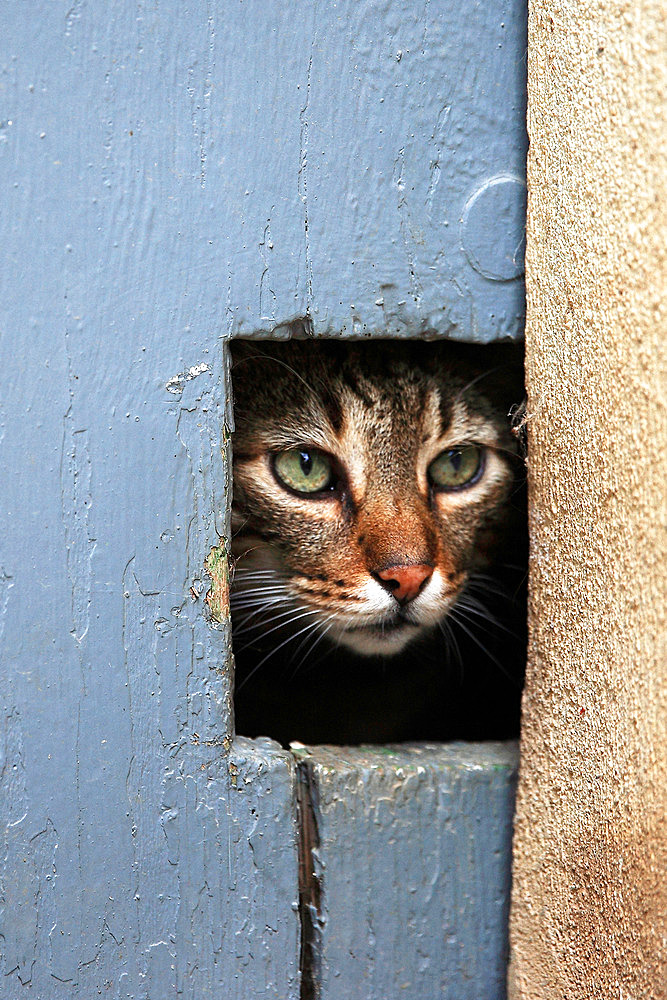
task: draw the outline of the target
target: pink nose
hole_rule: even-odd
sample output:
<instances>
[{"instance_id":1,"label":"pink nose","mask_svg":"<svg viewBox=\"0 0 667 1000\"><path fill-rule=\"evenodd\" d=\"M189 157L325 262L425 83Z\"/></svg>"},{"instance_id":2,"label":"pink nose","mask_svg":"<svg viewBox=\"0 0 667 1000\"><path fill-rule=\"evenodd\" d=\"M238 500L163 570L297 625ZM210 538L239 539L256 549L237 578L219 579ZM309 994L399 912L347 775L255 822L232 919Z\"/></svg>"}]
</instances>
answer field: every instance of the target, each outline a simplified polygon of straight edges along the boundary
<instances>
[{"instance_id":1,"label":"pink nose","mask_svg":"<svg viewBox=\"0 0 667 1000\"><path fill-rule=\"evenodd\" d=\"M376 575L380 580L385 588L402 604L414 599L420 592L433 573L433 567L426 564L418 564L414 565L398 565L379 571Z\"/></svg>"}]
</instances>

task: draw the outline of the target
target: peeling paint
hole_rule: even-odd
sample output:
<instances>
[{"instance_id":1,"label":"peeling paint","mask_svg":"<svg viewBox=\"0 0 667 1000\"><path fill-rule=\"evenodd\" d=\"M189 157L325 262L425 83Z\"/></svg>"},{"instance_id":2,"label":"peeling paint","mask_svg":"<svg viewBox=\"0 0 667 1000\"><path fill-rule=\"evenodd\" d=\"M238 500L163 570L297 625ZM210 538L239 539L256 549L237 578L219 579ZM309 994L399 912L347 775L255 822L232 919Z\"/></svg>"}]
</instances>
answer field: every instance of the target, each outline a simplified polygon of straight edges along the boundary
<instances>
[{"instance_id":1,"label":"peeling paint","mask_svg":"<svg viewBox=\"0 0 667 1000\"><path fill-rule=\"evenodd\" d=\"M229 589L230 585L229 568L229 561L224 542L220 545L212 548L205 562L205 568L213 584L206 595L205 600L215 621L220 622L229 618Z\"/></svg>"},{"instance_id":2,"label":"peeling paint","mask_svg":"<svg viewBox=\"0 0 667 1000\"><path fill-rule=\"evenodd\" d=\"M205 363L201 363L191 367L186 371L173 376L166 382L165 387L167 391L177 394L183 393L184 383L196 378L203 373L211 371L211 367Z\"/></svg>"},{"instance_id":3,"label":"peeling paint","mask_svg":"<svg viewBox=\"0 0 667 1000\"><path fill-rule=\"evenodd\" d=\"M524 3L496 0L458 12L440 0L413 7L390 0L341 0L334 6L232 0L223 11L211 0L194 0L184 16L164 5L38 2L30 19L15 4L3 23L2 97L9 110L0 125L3 267L0 278L0 369L11 372L0 401L2 545L0 584L2 726L0 969L4 993L67 1000L109 997L299 996L293 761L274 744L234 742L227 598L229 567L218 539L228 536L230 393L222 340L242 334L287 336L293 321L305 335L455 335L483 338L521 331L521 286L494 288L468 264L449 225L475 185L500 172L522 173ZM480 35L496 36L506 19L505 46L480 59ZM403 149L401 213L392 181L396 150ZM460 55L476 52L474 79L461 82ZM420 316L410 293L419 286Z\"/></svg>"}]
</instances>

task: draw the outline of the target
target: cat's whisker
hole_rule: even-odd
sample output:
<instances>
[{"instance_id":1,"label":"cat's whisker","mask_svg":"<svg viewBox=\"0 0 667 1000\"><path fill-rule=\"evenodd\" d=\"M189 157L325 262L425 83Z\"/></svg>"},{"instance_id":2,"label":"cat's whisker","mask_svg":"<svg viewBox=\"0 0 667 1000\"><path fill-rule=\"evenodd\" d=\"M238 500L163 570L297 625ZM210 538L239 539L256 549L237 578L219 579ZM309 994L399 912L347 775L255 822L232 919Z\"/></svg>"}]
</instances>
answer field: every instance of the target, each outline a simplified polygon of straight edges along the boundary
<instances>
[{"instance_id":1,"label":"cat's whisker","mask_svg":"<svg viewBox=\"0 0 667 1000\"><path fill-rule=\"evenodd\" d=\"M280 618L285 617L285 620L267 630L262 629L262 638L303 618L307 616L320 613L315 609L311 609L303 611L301 608L297 608L301 613L291 618L289 617L293 612L293 608L285 615L277 616ZM243 646L238 652L242 653L251 643Z\"/></svg>"},{"instance_id":2,"label":"cat's whisker","mask_svg":"<svg viewBox=\"0 0 667 1000\"><path fill-rule=\"evenodd\" d=\"M235 632L237 632L237 628L244 625L248 621L255 617L269 614L284 607L284 601L279 601L258 603L233 610L232 615L232 620Z\"/></svg>"},{"instance_id":3,"label":"cat's whisker","mask_svg":"<svg viewBox=\"0 0 667 1000\"><path fill-rule=\"evenodd\" d=\"M233 584L235 590L242 590L247 588L256 584L269 585L276 585L285 586L287 582L279 578L274 574L259 575L243 574L238 574L234 577Z\"/></svg>"},{"instance_id":4,"label":"cat's whisker","mask_svg":"<svg viewBox=\"0 0 667 1000\"><path fill-rule=\"evenodd\" d=\"M324 625L336 617L336 612L332 612L321 622L316 622L315 625ZM293 659L295 658L308 640L308 637L305 638L294 651L292 658Z\"/></svg>"},{"instance_id":5,"label":"cat's whisker","mask_svg":"<svg viewBox=\"0 0 667 1000\"><path fill-rule=\"evenodd\" d=\"M463 395L471 388L485 378L509 366L507 365L503 365L488 369L487 369L476 376L467 383L458 391L454 400L457 404Z\"/></svg>"},{"instance_id":6,"label":"cat's whisker","mask_svg":"<svg viewBox=\"0 0 667 1000\"><path fill-rule=\"evenodd\" d=\"M286 580L285 574L277 571L273 568L269 567L258 568L242 567L237 569L235 576L237 580L273 577L275 580Z\"/></svg>"},{"instance_id":7,"label":"cat's whisker","mask_svg":"<svg viewBox=\"0 0 667 1000\"><path fill-rule=\"evenodd\" d=\"M256 630L260 627L264 630L265 626L278 622L284 618L283 625L296 621L299 617L294 617L296 611L304 610L305 606L292 607L277 614L273 614L268 617L261 618L251 626L244 627L248 621L257 616L258 612L254 612L246 616L240 624L240 628L234 627L233 632L233 636L235 639L251 630ZM263 635L269 634L269 632L263 631Z\"/></svg>"},{"instance_id":8,"label":"cat's whisker","mask_svg":"<svg viewBox=\"0 0 667 1000\"><path fill-rule=\"evenodd\" d=\"M506 604L510 604L514 603L515 597L510 589L483 582L475 585L470 585L464 590L459 599L463 599L478 602L480 606L484 606L480 598L491 601L495 605L499 602Z\"/></svg>"},{"instance_id":9,"label":"cat's whisker","mask_svg":"<svg viewBox=\"0 0 667 1000\"><path fill-rule=\"evenodd\" d=\"M319 644L323 640L334 625L332 620L331 623L325 628L320 631L315 641L304 655L302 659L302 663L306 658L310 658Z\"/></svg>"},{"instance_id":10,"label":"cat's whisker","mask_svg":"<svg viewBox=\"0 0 667 1000\"><path fill-rule=\"evenodd\" d=\"M320 625L327 628L321 628L310 648L306 649L293 672L292 671L291 680L295 677L303 664L312 654L317 646L335 624L334 620L337 614L332 612ZM307 641L309 637L307 636L295 651L294 658ZM316 625L321 623L314 623Z\"/></svg>"},{"instance_id":11,"label":"cat's whisker","mask_svg":"<svg viewBox=\"0 0 667 1000\"><path fill-rule=\"evenodd\" d=\"M287 596L287 588L277 583L275 587L250 587L246 590L237 590L233 591L230 600L232 606L247 598L253 598L276 594L284 594Z\"/></svg>"},{"instance_id":12,"label":"cat's whisker","mask_svg":"<svg viewBox=\"0 0 667 1000\"><path fill-rule=\"evenodd\" d=\"M281 617L286 617L290 614L293 614L293 608L288 612L283 612L277 616L271 614L268 618L261 613L272 610L273 609L262 606L245 615L243 619L237 622L233 620L233 636L234 640L245 633L252 630L258 631L257 629L278 620ZM257 619L253 625L246 624L252 621L252 619Z\"/></svg>"},{"instance_id":13,"label":"cat's whisker","mask_svg":"<svg viewBox=\"0 0 667 1000\"><path fill-rule=\"evenodd\" d=\"M493 585L483 582L476 587L472 585L465 589L461 595L462 599L466 600L487 612L489 610L477 594L492 596L496 595L501 596L507 596L506 592L503 592L502 588L494 588Z\"/></svg>"},{"instance_id":14,"label":"cat's whisker","mask_svg":"<svg viewBox=\"0 0 667 1000\"><path fill-rule=\"evenodd\" d=\"M236 530L232 532L232 539L236 538L242 533L248 522L250 518L250 515L245 515L243 522ZM238 512L233 505L232 510L232 517L237 516L241 516Z\"/></svg>"},{"instance_id":15,"label":"cat's whisker","mask_svg":"<svg viewBox=\"0 0 667 1000\"><path fill-rule=\"evenodd\" d=\"M470 578L464 592L463 596L467 595L470 591L494 595L511 604L515 604L522 591L525 579L525 575L517 584L509 589L500 585L496 578L490 577L483 577L477 574Z\"/></svg>"},{"instance_id":16,"label":"cat's whisker","mask_svg":"<svg viewBox=\"0 0 667 1000\"><path fill-rule=\"evenodd\" d=\"M260 545L255 545L246 549L238 555L233 555L232 562L232 574L234 573L240 561L255 552L261 552L264 546Z\"/></svg>"},{"instance_id":17,"label":"cat's whisker","mask_svg":"<svg viewBox=\"0 0 667 1000\"><path fill-rule=\"evenodd\" d=\"M318 626L316 622L310 622L302 629L293 635L289 635L286 639L277 646L271 649L267 655L261 659L247 675L236 689L239 692L251 678L270 658L276 654L286 645L291 641L295 641L298 637Z\"/></svg>"},{"instance_id":18,"label":"cat's whisker","mask_svg":"<svg viewBox=\"0 0 667 1000\"><path fill-rule=\"evenodd\" d=\"M242 613L242 618L238 616L234 623L234 634L239 635L239 627L244 625L253 618L259 618L257 625L263 628L281 618L287 618L294 617L297 613L308 610L308 605L290 603L287 608L283 600L270 603L263 602L250 611L246 608Z\"/></svg>"},{"instance_id":19,"label":"cat's whisker","mask_svg":"<svg viewBox=\"0 0 667 1000\"><path fill-rule=\"evenodd\" d=\"M280 359L270 355L259 353L255 355L248 355L235 363L234 370L240 365L249 361L256 360L261 360L272 361L286 369L292 374L311 392L313 392L312 388L298 372L292 367Z\"/></svg>"},{"instance_id":20,"label":"cat's whisker","mask_svg":"<svg viewBox=\"0 0 667 1000\"><path fill-rule=\"evenodd\" d=\"M274 583L270 581L263 582L261 581L249 581L247 586L238 587L234 586L231 592L231 600L238 600L250 596L254 596L258 594L274 594L280 592L287 594L289 590L283 583Z\"/></svg>"},{"instance_id":21,"label":"cat's whisker","mask_svg":"<svg viewBox=\"0 0 667 1000\"><path fill-rule=\"evenodd\" d=\"M482 594L486 593L510 600L515 599L510 596L513 590L517 593L520 591L523 580L519 580L518 589L514 586L517 582L515 578L507 579L507 573L504 578L478 573L473 573L469 578L463 593L467 593L469 589Z\"/></svg>"},{"instance_id":22,"label":"cat's whisker","mask_svg":"<svg viewBox=\"0 0 667 1000\"><path fill-rule=\"evenodd\" d=\"M286 590L288 585L284 581L268 578L264 579L249 579L235 580L232 589L232 596L264 591L279 588Z\"/></svg>"},{"instance_id":23,"label":"cat's whisker","mask_svg":"<svg viewBox=\"0 0 667 1000\"><path fill-rule=\"evenodd\" d=\"M483 588L487 588L502 595L506 594L506 588L502 588L501 581L495 576L479 572L475 572L470 574L465 588L477 586Z\"/></svg>"},{"instance_id":24,"label":"cat's whisker","mask_svg":"<svg viewBox=\"0 0 667 1000\"><path fill-rule=\"evenodd\" d=\"M459 668L459 679L462 684L464 679L463 660L458 642L454 631L449 621L445 619L437 624L445 640L445 650L449 660L450 650L454 651Z\"/></svg>"},{"instance_id":25,"label":"cat's whisker","mask_svg":"<svg viewBox=\"0 0 667 1000\"><path fill-rule=\"evenodd\" d=\"M499 568L505 568L518 571L526 571L525 565L515 564L507 562L500 562L496 564Z\"/></svg>"},{"instance_id":26,"label":"cat's whisker","mask_svg":"<svg viewBox=\"0 0 667 1000\"><path fill-rule=\"evenodd\" d=\"M457 625L487 656L501 671L512 683L516 683L516 680L503 665L499 659L482 643L478 636L465 625L461 617L456 615L455 609L450 609L450 615Z\"/></svg>"},{"instance_id":27,"label":"cat's whisker","mask_svg":"<svg viewBox=\"0 0 667 1000\"><path fill-rule=\"evenodd\" d=\"M507 633L513 635L514 633L503 623L489 612L487 608L482 604L469 595L467 599L462 599L457 602L456 607L462 612L481 618L486 622Z\"/></svg>"},{"instance_id":28,"label":"cat's whisker","mask_svg":"<svg viewBox=\"0 0 667 1000\"><path fill-rule=\"evenodd\" d=\"M497 634L496 629L502 632L514 639L519 639L518 635L513 631L496 620L490 619L485 615L471 608L468 608L463 605L459 605L458 608L460 612L459 623L463 617L473 628L479 628L486 634L492 637ZM489 627L489 621L492 627Z\"/></svg>"},{"instance_id":29,"label":"cat's whisker","mask_svg":"<svg viewBox=\"0 0 667 1000\"><path fill-rule=\"evenodd\" d=\"M258 607L267 606L271 606L289 599L288 593L283 590L267 594L260 591L246 596L237 596L230 601L232 612L253 606Z\"/></svg>"}]
</instances>

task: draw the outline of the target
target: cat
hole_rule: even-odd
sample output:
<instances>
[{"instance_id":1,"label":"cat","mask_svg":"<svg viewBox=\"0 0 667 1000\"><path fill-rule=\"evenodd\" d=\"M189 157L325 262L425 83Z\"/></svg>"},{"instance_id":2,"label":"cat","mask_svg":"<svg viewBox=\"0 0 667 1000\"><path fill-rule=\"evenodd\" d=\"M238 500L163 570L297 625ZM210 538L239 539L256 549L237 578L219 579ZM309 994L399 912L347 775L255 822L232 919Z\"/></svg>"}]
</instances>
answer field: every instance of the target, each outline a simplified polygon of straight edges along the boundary
<instances>
[{"instance_id":1,"label":"cat","mask_svg":"<svg viewBox=\"0 0 667 1000\"><path fill-rule=\"evenodd\" d=\"M509 415L524 393L516 345L487 348L450 342L305 340L281 342L231 342L234 403L231 608L236 668L236 729L245 736L269 735L283 743L351 743L407 740L508 738L517 735L525 643L523 583L526 556L523 465Z\"/></svg>"}]
</instances>

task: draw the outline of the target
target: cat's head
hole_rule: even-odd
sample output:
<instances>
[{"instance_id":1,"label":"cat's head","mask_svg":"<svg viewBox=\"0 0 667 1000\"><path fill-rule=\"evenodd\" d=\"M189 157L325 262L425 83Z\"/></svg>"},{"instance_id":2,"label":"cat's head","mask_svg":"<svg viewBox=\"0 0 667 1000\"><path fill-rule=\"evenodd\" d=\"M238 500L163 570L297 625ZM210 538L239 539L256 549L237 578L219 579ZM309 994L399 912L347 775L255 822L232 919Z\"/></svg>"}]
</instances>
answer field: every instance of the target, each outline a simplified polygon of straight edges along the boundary
<instances>
[{"instance_id":1,"label":"cat's head","mask_svg":"<svg viewBox=\"0 0 667 1000\"><path fill-rule=\"evenodd\" d=\"M473 350L449 343L374 341L359 343L337 341L237 342L232 343L235 410L234 455L233 552L236 560L232 607L270 628L319 633L359 654L390 656L443 623L473 575L487 568L508 519L509 502L519 465L507 415L512 402L518 401L516 383L507 391L507 375Z\"/></svg>"}]
</instances>

